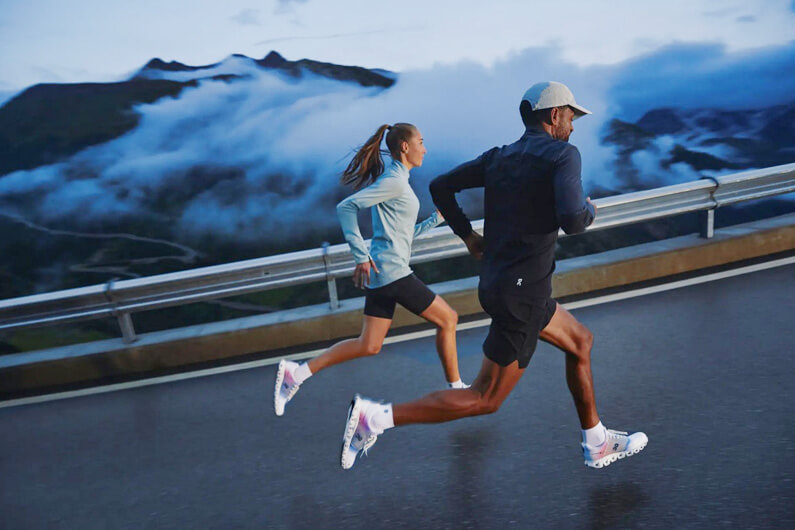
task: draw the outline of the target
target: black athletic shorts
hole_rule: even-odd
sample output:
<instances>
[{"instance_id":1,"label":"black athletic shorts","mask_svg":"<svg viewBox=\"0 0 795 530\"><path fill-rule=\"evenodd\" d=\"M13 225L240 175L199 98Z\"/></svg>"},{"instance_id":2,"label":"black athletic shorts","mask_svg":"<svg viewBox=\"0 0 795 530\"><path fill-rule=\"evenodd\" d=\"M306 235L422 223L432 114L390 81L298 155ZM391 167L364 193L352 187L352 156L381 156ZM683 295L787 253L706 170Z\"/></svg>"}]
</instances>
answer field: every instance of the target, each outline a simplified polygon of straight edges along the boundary
<instances>
[{"instance_id":1,"label":"black athletic shorts","mask_svg":"<svg viewBox=\"0 0 795 530\"><path fill-rule=\"evenodd\" d=\"M414 274L410 275L381 287L366 290L364 314L370 316L392 319L394 314L396 303L399 303L414 314L419 315L431 305L436 295L421 281Z\"/></svg>"},{"instance_id":2,"label":"black athletic shorts","mask_svg":"<svg viewBox=\"0 0 795 530\"><path fill-rule=\"evenodd\" d=\"M479 290L479 297L482 307L493 319L487 336L483 344L483 350L486 357L502 366L507 366L516 360L522 369L528 365L535 350L540 332L546 327L555 313L557 302L551 298L538 299L500 296L499 291L495 293Z\"/></svg>"}]
</instances>

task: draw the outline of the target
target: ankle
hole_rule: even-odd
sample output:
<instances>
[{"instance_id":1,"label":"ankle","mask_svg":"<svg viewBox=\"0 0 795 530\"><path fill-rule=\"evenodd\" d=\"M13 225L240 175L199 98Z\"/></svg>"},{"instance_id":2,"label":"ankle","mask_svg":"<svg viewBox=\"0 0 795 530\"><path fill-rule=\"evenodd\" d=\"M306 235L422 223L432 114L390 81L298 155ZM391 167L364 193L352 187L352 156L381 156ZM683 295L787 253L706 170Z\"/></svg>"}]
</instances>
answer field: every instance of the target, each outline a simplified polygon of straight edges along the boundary
<instances>
[{"instance_id":1,"label":"ankle","mask_svg":"<svg viewBox=\"0 0 795 530\"><path fill-rule=\"evenodd\" d=\"M295 370L292 375L297 384L301 384L307 379L313 375L308 363L301 363Z\"/></svg>"},{"instance_id":2,"label":"ankle","mask_svg":"<svg viewBox=\"0 0 795 530\"><path fill-rule=\"evenodd\" d=\"M373 410L365 417L368 427L377 433L380 433L395 426L394 421L393 409L391 403L379 403L373 406Z\"/></svg>"},{"instance_id":3,"label":"ankle","mask_svg":"<svg viewBox=\"0 0 795 530\"><path fill-rule=\"evenodd\" d=\"M590 428L582 430L582 438L584 443L592 447L602 446L606 439L606 430L600 420L596 425Z\"/></svg>"}]
</instances>

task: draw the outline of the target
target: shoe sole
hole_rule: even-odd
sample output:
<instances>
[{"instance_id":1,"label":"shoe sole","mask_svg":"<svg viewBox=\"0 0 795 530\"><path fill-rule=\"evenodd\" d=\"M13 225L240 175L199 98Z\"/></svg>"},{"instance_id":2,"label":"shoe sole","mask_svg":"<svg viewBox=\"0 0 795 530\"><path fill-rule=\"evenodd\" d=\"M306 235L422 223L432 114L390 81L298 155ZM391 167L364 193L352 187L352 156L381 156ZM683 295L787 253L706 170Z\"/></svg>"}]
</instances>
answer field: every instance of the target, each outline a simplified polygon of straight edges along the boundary
<instances>
[{"instance_id":1,"label":"shoe sole","mask_svg":"<svg viewBox=\"0 0 795 530\"><path fill-rule=\"evenodd\" d=\"M278 366L275 380L274 391L274 411L277 417L281 417L284 412L284 406L282 406L280 411L277 402L282 384L283 384L286 366L285 360L281 360Z\"/></svg>"},{"instance_id":2,"label":"shoe sole","mask_svg":"<svg viewBox=\"0 0 795 530\"><path fill-rule=\"evenodd\" d=\"M345 430L344 432L340 459L341 467L346 470L352 468L355 462L355 458L346 466L345 456L348 452L354 435L358 426L361 407L361 402L360 395L356 394L349 407Z\"/></svg>"},{"instance_id":3,"label":"shoe sole","mask_svg":"<svg viewBox=\"0 0 795 530\"><path fill-rule=\"evenodd\" d=\"M640 452L645 448L648 442L647 441L637 448L633 450L620 452L609 455L593 462L585 462L585 466L596 469L600 469L608 466L612 463L624 458L631 456Z\"/></svg>"}]
</instances>

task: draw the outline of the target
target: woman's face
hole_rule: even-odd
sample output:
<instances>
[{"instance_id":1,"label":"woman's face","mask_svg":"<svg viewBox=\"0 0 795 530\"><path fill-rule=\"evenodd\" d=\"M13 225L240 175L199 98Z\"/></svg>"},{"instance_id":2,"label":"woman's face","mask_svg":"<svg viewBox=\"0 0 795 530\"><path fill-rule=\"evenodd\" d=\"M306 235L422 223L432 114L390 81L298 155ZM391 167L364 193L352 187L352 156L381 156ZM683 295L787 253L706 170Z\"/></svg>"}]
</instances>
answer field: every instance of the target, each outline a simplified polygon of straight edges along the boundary
<instances>
[{"instance_id":1,"label":"woman's face","mask_svg":"<svg viewBox=\"0 0 795 530\"><path fill-rule=\"evenodd\" d=\"M402 153L405 160L405 165L410 169L414 167L419 167L422 165L424 156L427 151L424 145L422 134L418 129L414 129L414 133L409 140L403 143L403 149Z\"/></svg>"}]
</instances>

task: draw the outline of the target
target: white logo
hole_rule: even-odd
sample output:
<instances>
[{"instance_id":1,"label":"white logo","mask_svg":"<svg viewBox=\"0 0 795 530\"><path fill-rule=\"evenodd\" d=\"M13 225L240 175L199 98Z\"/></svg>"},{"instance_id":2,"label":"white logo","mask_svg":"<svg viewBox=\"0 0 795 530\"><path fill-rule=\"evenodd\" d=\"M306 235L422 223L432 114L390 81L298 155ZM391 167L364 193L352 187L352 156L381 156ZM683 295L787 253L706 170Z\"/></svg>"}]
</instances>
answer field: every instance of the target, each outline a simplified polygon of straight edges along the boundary
<instances>
[{"instance_id":1,"label":"white logo","mask_svg":"<svg viewBox=\"0 0 795 530\"><path fill-rule=\"evenodd\" d=\"M519 278L517 281L516 285L519 286L523 285L522 284L522 278Z\"/></svg>"}]
</instances>

